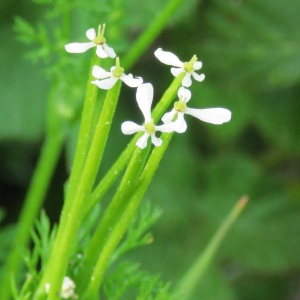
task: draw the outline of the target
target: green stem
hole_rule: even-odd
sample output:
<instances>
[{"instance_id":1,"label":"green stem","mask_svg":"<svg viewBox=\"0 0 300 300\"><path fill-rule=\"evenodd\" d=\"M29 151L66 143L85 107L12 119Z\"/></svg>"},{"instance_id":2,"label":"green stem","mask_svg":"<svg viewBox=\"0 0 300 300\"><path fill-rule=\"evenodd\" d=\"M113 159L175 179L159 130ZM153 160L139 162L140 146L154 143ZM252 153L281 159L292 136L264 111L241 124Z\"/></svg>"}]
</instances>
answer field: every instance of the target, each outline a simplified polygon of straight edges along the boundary
<instances>
[{"instance_id":1,"label":"green stem","mask_svg":"<svg viewBox=\"0 0 300 300\"><path fill-rule=\"evenodd\" d=\"M132 154L136 148L135 144L137 140L140 136L138 133L130 142L113 165L108 171L92 192L91 197L88 203L87 202L86 215L88 216L95 206L102 198L120 175L130 160Z\"/></svg>"},{"instance_id":2,"label":"green stem","mask_svg":"<svg viewBox=\"0 0 300 300\"><path fill-rule=\"evenodd\" d=\"M93 135L94 128L93 121L95 117L97 96L98 94L98 87L90 82L94 79L92 73L93 65L100 64L100 59L95 53L91 61L91 65L88 79L86 92L80 126L79 135L77 141L73 164L69 181L66 199L67 204L73 199L81 177L84 166L91 142Z\"/></svg>"},{"instance_id":3,"label":"green stem","mask_svg":"<svg viewBox=\"0 0 300 300\"><path fill-rule=\"evenodd\" d=\"M140 150L135 146L136 141L140 134L137 134L132 140L106 175L97 186L92 194L85 213L86 216L104 195L128 163L131 156L132 158L120 186L108 208L103 218L98 226L91 242L84 256L83 266L80 272L80 277L78 289L80 295L80 290L84 288L86 284L86 280L89 278L92 267L100 252L111 230L116 223L124 208L125 203L124 199L126 200L130 194L132 187L136 182L141 171L146 158L145 151L142 151L142 156L137 154ZM166 91L153 111L153 117L156 123L173 100L181 83L184 73L177 78L175 78L170 86ZM135 149L135 155L131 155ZM126 184L130 181L130 185Z\"/></svg>"},{"instance_id":4,"label":"green stem","mask_svg":"<svg viewBox=\"0 0 300 300\"><path fill-rule=\"evenodd\" d=\"M53 173L59 156L60 155L64 139L62 135L55 136L50 136L46 137L38 163L33 176L31 184L24 202L24 205L20 215L17 230L15 234L14 241L15 246L13 247L7 259L6 265L3 272L4 276L1 280L1 299L4 300L9 299L10 293L10 288L11 276L16 276L26 247L30 239L30 231L34 223L34 221L40 209L46 194Z\"/></svg>"},{"instance_id":5,"label":"green stem","mask_svg":"<svg viewBox=\"0 0 300 300\"><path fill-rule=\"evenodd\" d=\"M89 196L95 180L102 158L108 135L119 96L121 85L121 81L118 81L113 88L108 91L106 97L98 123L95 130L94 136L78 186L76 192L74 199L72 199L72 205L65 204L63 210L62 218L58 230L58 234L56 241L52 250L51 255L39 287L37 297L44 293L44 286L48 281L50 284L50 292L48 298L50 300L57 299L57 294L59 293L62 281L67 269L70 257L73 253L76 242L76 236L82 221L85 202Z\"/></svg>"},{"instance_id":6,"label":"green stem","mask_svg":"<svg viewBox=\"0 0 300 300\"><path fill-rule=\"evenodd\" d=\"M84 256L83 266L80 272L80 277L78 289L79 293L85 287L94 263L98 256L105 242L109 235L111 230L115 225L124 209L125 201L129 196L135 184L142 169L146 157L146 153L137 148L135 144L137 139L141 134L137 134L132 140L106 175L98 185L93 192L88 205L86 215L89 213L117 178L127 164L130 157L132 156L132 158L121 183L115 195L99 225L98 225L92 240ZM184 73L177 78L175 78L170 86L166 91L153 111L153 117L156 123L166 110L175 96L183 78ZM135 155L131 155L135 149ZM130 185L126 184L130 181Z\"/></svg>"},{"instance_id":7,"label":"green stem","mask_svg":"<svg viewBox=\"0 0 300 300\"><path fill-rule=\"evenodd\" d=\"M68 213L72 204L72 199L74 199L77 189L82 173L93 135L95 125L94 121L96 117L97 113L97 107L96 103L98 94L98 87L90 83L94 78L92 74L92 70L95 64L100 65L101 59L94 53L91 62L87 84L86 91L81 119L80 127L75 152L71 173L68 184L67 191L65 198L64 210L62 212L61 222L68 219L64 214L65 212ZM60 244L59 239L61 238L59 235L60 231L59 231L56 238L55 243ZM62 227L65 226L61 224Z\"/></svg>"},{"instance_id":8,"label":"green stem","mask_svg":"<svg viewBox=\"0 0 300 300\"><path fill-rule=\"evenodd\" d=\"M150 145L148 145L147 149L142 150L136 147L136 149L132 157L120 184L102 219L95 232L89 246L84 254L83 262L82 263L83 267L80 271L78 283L77 293L78 292L80 296L82 292L86 287L95 262L99 256L102 249L107 239L110 234L111 230L117 222L125 208L128 200L136 187L139 178L144 166L147 157L150 150Z\"/></svg>"},{"instance_id":9,"label":"green stem","mask_svg":"<svg viewBox=\"0 0 300 300\"><path fill-rule=\"evenodd\" d=\"M176 10L181 4L184 0L169 0L165 6L160 13L156 15L155 19L153 20L151 24L143 33L138 39L130 50L125 57L122 65L126 68L130 68L135 62L145 51L153 41L162 31L165 27L167 23L172 16Z\"/></svg>"},{"instance_id":10,"label":"green stem","mask_svg":"<svg viewBox=\"0 0 300 300\"><path fill-rule=\"evenodd\" d=\"M201 281L208 267L220 246L221 243L225 237L229 230L238 218L244 209L247 204L248 200L247 196L243 196L237 203L233 208L221 225L199 257L186 273L183 277L179 285L178 291L182 298L187 299L191 297L193 292L195 288Z\"/></svg>"},{"instance_id":11,"label":"green stem","mask_svg":"<svg viewBox=\"0 0 300 300\"><path fill-rule=\"evenodd\" d=\"M140 134L137 134L131 141L122 153L114 164L106 174L104 178L98 183L93 192L90 200L88 206L87 211L91 211L95 205L99 202L121 173L125 168L129 160L136 148L135 144ZM180 86L183 78L185 74L181 74L176 78L175 78L171 84L165 92L160 100L153 110L152 115L154 122L157 123L164 113L168 108L175 97Z\"/></svg>"},{"instance_id":12,"label":"green stem","mask_svg":"<svg viewBox=\"0 0 300 300\"><path fill-rule=\"evenodd\" d=\"M84 299L96 299L103 279L104 273L109 263L109 261L114 251L127 229L133 216L137 210L146 191L154 175L165 152L168 147L174 133L165 134L162 134L163 144L159 147L155 147L148 160L134 191L119 221L112 231L108 240L107 240L99 258L95 266L86 291Z\"/></svg>"}]
</instances>

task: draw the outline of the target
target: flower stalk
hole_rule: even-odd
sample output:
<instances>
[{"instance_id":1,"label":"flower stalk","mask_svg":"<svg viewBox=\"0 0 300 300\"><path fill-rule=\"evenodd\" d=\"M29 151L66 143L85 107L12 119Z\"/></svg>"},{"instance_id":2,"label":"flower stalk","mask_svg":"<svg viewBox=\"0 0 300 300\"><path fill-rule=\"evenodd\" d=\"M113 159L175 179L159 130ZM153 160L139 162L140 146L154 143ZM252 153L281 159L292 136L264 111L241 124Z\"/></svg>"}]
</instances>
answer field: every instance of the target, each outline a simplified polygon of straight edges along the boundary
<instances>
[{"instance_id":1,"label":"flower stalk","mask_svg":"<svg viewBox=\"0 0 300 300\"><path fill-rule=\"evenodd\" d=\"M137 149L135 144L140 135L138 133L132 140L106 175L95 188L89 201L87 212L91 211L94 206L96 205L118 176L127 165L129 157L132 157L121 183L114 197L96 230L92 240L84 256L83 268L80 272L81 280L79 288L78 286L79 291L84 289L86 281L90 278L91 270L103 247L113 227L115 226L126 206L125 200L129 198L138 181L146 159L150 147L143 151ZM182 78L175 78L157 105L153 112L153 118L157 121L168 107L174 98L179 87Z\"/></svg>"},{"instance_id":2,"label":"flower stalk","mask_svg":"<svg viewBox=\"0 0 300 300\"><path fill-rule=\"evenodd\" d=\"M136 148L136 142L140 136L138 132L132 139L125 149L110 169L103 178L96 186L93 191L91 195L88 206L88 210L91 210L99 202L115 181L121 173L126 167L130 158L134 152ZM158 122L161 117L170 105L175 97L180 86L184 73L175 78L172 82L163 95L155 107L152 112L153 121Z\"/></svg>"},{"instance_id":3,"label":"flower stalk","mask_svg":"<svg viewBox=\"0 0 300 300\"><path fill-rule=\"evenodd\" d=\"M136 212L147 189L154 175L165 152L168 147L174 133L162 133L163 141L164 141L161 146L154 148L148 160L136 186L136 188L131 197L121 217L106 242L94 268L94 270L91 276L85 295L85 299L96 299L102 282L105 271L109 263L109 261L113 253L127 229L132 217Z\"/></svg>"},{"instance_id":4,"label":"flower stalk","mask_svg":"<svg viewBox=\"0 0 300 300\"><path fill-rule=\"evenodd\" d=\"M89 246L84 254L82 266L83 266L78 275L80 276L78 290L79 294L85 290L91 275L95 263L100 254L102 249L106 243L112 229L118 221L126 207L128 200L138 184L138 180L143 170L146 159L150 150L149 144L146 149L142 150L137 147L134 153L119 186L100 223L97 227Z\"/></svg>"},{"instance_id":5,"label":"flower stalk","mask_svg":"<svg viewBox=\"0 0 300 300\"><path fill-rule=\"evenodd\" d=\"M97 112L96 105L97 98L98 94L98 89L95 85L91 84L93 77L92 72L94 64L100 64L100 60L96 54L94 54L91 61L91 65L89 73L86 91L83 109L81 120L79 133L77 141L73 164L67 190L66 203L70 202L74 197L82 172L91 143L93 132L94 131L93 124L93 120L96 118L95 113Z\"/></svg>"},{"instance_id":6,"label":"flower stalk","mask_svg":"<svg viewBox=\"0 0 300 300\"><path fill-rule=\"evenodd\" d=\"M45 284L49 282L50 284L50 289L48 299L52 300L56 299L56 296L60 289L62 281L66 271L70 256L73 252L74 247L76 240L76 236L81 224L85 205L85 201L89 196L93 186L102 158L108 135L119 96L121 85L120 80L112 89L108 91L103 106L102 110L94 135L82 174L81 179L78 184L77 191L74 196L71 207L67 202L63 209L62 217L58 231L58 235L54 244L48 264L43 277L41 281L38 293L41 293Z\"/></svg>"}]
</instances>

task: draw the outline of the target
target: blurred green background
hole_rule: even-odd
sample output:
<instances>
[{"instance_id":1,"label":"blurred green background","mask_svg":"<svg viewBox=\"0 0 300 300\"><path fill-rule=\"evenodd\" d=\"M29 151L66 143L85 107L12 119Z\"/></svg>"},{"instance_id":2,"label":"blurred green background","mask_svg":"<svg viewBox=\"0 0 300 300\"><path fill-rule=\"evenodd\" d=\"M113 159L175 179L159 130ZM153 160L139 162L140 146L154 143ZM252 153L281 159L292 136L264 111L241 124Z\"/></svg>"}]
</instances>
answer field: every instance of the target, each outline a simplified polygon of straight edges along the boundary
<instances>
[{"instance_id":1,"label":"blurred green background","mask_svg":"<svg viewBox=\"0 0 300 300\"><path fill-rule=\"evenodd\" d=\"M154 85L157 100L172 81L169 68L158 62L152 53L159 47L177 54L185 62L195 53L203 63L205 82L192 85L192 99L189 106L197 108L226 107L232 111L232 120L225 125L215 126L187 117L188 131L184 134L175 136L145 198L164 210L163 215L153 229L154 244L137 250L131 257L141 262L143 268L155 273L160 273L163 279L176 282L200 252L236 201L244 194L250 195L250 203L228 236L198 290L195 299L229 300L238 299L246 300L261 299L295 300L300 299L300 80L300 1L258 0L190 0L184 2L163 32L144 54L131 71ZM14 25L15 16L20 16L35 25L43 24L50 1L34 1L45 2L43 6L26 1L2 0L0 6L0 58L1 64L0 99L0 205L7 211L3 225L13 224L17 217L40 151L44 135L47 97L51 83L51 75L45 76L49 63L46 59L34 64L23 56L35 45L27 46L17 41ZM93 1L83 9L75 9L72 20L71 41L84 41L84 31L106 21L108 25L107 36L111 36L109 45L124 55L135 39L151 22L164 3L160 0L146 1L131 0ZM132 106L135 94L124 86L106 157L106 169L130 139L121 135L120 124L125 120L142 121L136 117L137 107ZM55 222L58 218L62 199L62 191L69 169L70 151L63 151L44 207ZM77 87L76 96L82 101L90 54L81 56L82 64L79 78L83 88ZM57 19L49 18L46 26L52 27ZM6 241L4 230L0 237ZM41 51L41 58L48 55Z\"/></svg>"}]
</instances>

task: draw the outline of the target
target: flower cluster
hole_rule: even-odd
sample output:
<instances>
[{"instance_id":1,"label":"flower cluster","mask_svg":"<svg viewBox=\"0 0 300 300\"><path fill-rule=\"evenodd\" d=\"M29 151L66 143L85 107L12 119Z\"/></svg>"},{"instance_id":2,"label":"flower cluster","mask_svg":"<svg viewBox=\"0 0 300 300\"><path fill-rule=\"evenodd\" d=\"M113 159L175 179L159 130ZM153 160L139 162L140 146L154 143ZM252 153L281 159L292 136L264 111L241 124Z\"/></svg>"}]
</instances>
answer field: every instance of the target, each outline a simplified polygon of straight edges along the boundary
<instances>
[{"instance_id":1,"label":"flower cluster","mask_svg":"<svg viewBox=\"0 0 300 300\"><path fill-rule=\"evenodd\" d=\"M139 132L145 132L137 141L136 145L142 149L146 147L149 136L152 142L156 146L162 145L162 140L155 136L156 131L165 132L174 132L181 133L185 132L187 128L187 124L185 120L185 115L190 115L195 117L202 121L214 124L222 124L231 120L231 113L228 109L222 108L217 108L199 109L187 107L187 103L191 98L191 91L186 88L192 85L192 78L201 83L205 78L204 74L195 73L202 68L202 63L198 61L195 54L189 62L182 62L176 55L170 52L164 51L159 47L154 53L158 60L167 65L172 66L171 73L176 77L183 73L185 74L178 92L178 101L174 102L174 107L170 112L163 114L162 121L165 124L159 125L154 124L151 114L151 107L153 99L153 86L149 83L143 83L142 77L135 77L131 74L126 75L123 68L120 65L120 59L116 55L114 49L110 47L106 44L106 39L104 36L105 28L105 24L98 27L98 33L92 28L87 30L86 35L90 42L82 43L72 43L65 46L66 51L72 53L82 53L93 47L96 47L96 54L101 58L108 58L106 57L116 58L116 65L112 67L109 72L98 66L93 66L92 75L97 79L90 82L102 89L108 90L112 88L119 79L130 87L137 88L136 99L138 105L144 117L144 123L139 125L131 121L122 122L121 128L122 132L127 135Z\"/></svg>"}]
</instances>

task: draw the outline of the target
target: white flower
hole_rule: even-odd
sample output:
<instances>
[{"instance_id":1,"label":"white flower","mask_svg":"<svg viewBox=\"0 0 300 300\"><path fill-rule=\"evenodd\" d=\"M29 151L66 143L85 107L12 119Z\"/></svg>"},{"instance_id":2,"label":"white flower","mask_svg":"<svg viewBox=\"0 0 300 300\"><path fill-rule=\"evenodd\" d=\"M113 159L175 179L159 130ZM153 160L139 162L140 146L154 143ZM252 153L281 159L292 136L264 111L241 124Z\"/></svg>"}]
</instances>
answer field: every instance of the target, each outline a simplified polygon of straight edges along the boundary
<instances>
[{"instance_id":1,"label":"white flower","mask_svg":"<svg viewBox=\"0 0 300 300\"><path fill-rule=\"evenodd\" d=\"M189 62L184 62L180 61L178 57L174 54L170 52L164 51L160 48L159 47L154 53L157 58L164 64L173 66L171 69L171 73L176 77L182 73L184 72L186 73L182 81L182 85L185 87L189 87L192 83L191 76L196 80L200 82L204 81L205 75L203 74L198 74L194 71L201 69L202 65L201 61L197 61L197 56L196 58L195 54Z\"/></svg>"},{"instance_id":2,"label":"white flower","mask_svg":"<svg viewBox=\"0 0 300 300\"><path fill-rule=\"evenodd\" d=\"M101 80L90 81L92 82L90 83L97 85L99 88L107 90L113 87L115 83L116 83L118 79L122 80L124 83L131 87L136 87L140 86L143 82L143 78L139 77L134 78L132 74L127 74L129 75L124 74L124 69L120 67L120 62L118 56L116 59L116 66L113 66L110 70L110 72L105 71L104 69L98 66L94 66L92 72L93 76Z\"/></svg>"},{"instance_id":3,"label":"white flower","mask_svg":"<svg viewBox=\"0 0 300 300\"><path fill-rule=\"evenodd\" d=\"M62 287L60 293L60 297L64 298L62 299L66 299L73 298L71 299L76 299L79 297L75 294L74 290L76 286L72 279L66 276L65 276L63 280ZM50 290L50 284L46 282L45 287L46 293L49 294Z\"/></svg>"},{"instance_id":4,"label":"white flower","mask_svg":"<svg viewBox=\"0 0 300 300\"><path fill-rule=\"evenodd\" d=\"M96 32L94 28L91 28L86 31L86 34L87 38L92 42L78 43L72 43L65 45L65 48L67 52L72 53L82 53L93 47L96 47L96 54L101 58L106 58L108 57L115 58L116 56L114 49L110 47L106 44L106 40L104 36L105 26L107 25L103 24L103 26L99 25L98 29L98 33L96 36Z\"/></svg>"},{"instance_id":5,"label":"white flower","mask_svg":"<svg viewBox=\"0 0 300 300\"><path fill-rule=\"evenodd\" d=\"M171 112L167 113L162 117L162 121L167 124L172 123L174 124L174 131L181 133L185 132L187 128L187 125L184 118L185 114L191 115L205 122L216 124L222 124L229 121L231 118L231 113L228 109L220 108L196 109L187 107L186 104L191 98L191 92L183 87L181 87L178 92L179 101L174 103L174 107ZM173 123L173 119L177 114L177 118Z\"/></svg>"},{"instance_id":6,"label":"white flower","mask_svg":"<svg viewBox=\"0 0 300 300\"><path fill-rule=\"evenodd\" d=\"M145 133L143 136L139 138L136 144L139 148L143 149L146 147L149 136L151 136L152 143L156 146L160 146L162 144L162 140L154 135L156 131L167 132L173 132L173 124L166 124L158 126L154 124L151 115L151 108L153 97L153 87L150 83L146 83L141 85L137 89L136 97L138 105L144 117L145 121L143 125L139 125L133 122L129 121L122 123L121 128L122 132L127 135L136 133L140 131Z\"/></svg>"}]
</instances>

